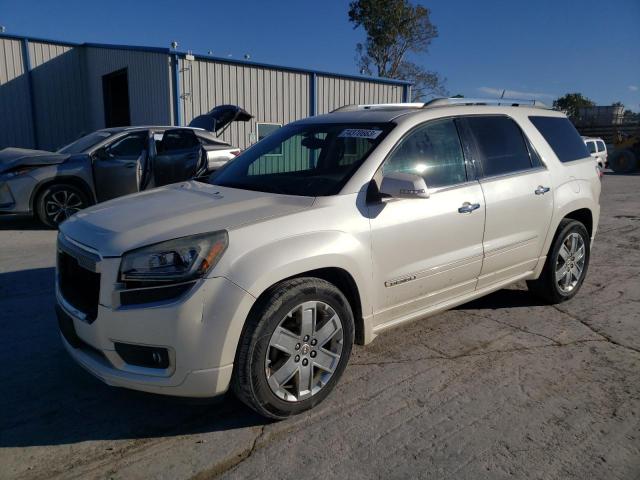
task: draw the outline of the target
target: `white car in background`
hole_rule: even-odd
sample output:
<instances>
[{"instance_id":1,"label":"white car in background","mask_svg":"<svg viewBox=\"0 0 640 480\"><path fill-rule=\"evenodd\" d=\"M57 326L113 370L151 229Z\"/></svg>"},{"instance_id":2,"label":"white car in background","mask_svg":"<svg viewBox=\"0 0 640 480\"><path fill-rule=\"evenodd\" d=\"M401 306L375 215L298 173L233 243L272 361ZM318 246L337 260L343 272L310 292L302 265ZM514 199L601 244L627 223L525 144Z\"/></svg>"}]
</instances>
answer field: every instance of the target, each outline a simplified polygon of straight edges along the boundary
<instances>
[{"instance_id":1,"label":"white car in background","mask_svg":"<svg viewBox=\"0 0 640 480\"><path fill-rule=\"evenodd\" d=\"M582 137L589 152L592 157L596 159L597 163L601 170L604 170L608 165L608 155L607 148L605 142L601 138L593 137Z\"/></svg>"},{"instance_id":2,"label":"white car in background","mask_svg":"<svg viewBox=\"0 0 640 480\"><path fill-rule=\"evenodd\" d=\"M61 225L57 248L56 294L58 319L64 345L74 360L107 384L169 395L209 398L232 389L241 400L266 417L283 418L308 410L321 402L335 386L346 367L354 343L367 344L384 331L467 302L525 279L531 290L551 304L569 300L579 291L588 270L590 248L598 225L601 182L589 153L571 122L560 112L523 106L521 101L497 100L511 106L491 105L491 100L439 99L426 104L353 106L286 125L245 151L207 184L191 180L120 198L75 214Z\"/></svg>"}]
</instances>

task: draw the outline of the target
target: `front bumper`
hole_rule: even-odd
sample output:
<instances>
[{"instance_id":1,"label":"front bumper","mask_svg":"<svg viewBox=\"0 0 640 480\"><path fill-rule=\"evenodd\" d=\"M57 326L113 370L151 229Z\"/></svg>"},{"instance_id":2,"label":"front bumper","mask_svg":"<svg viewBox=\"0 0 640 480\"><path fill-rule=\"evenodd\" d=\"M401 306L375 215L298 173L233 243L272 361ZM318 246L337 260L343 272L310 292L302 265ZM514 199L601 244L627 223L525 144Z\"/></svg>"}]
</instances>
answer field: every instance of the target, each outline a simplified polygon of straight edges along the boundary
<instances>
[{"instance_id":1,"label":"front bumper","mask_svg":"<svg viewBox=\"0 0 640 480\"><path fill-rule=\"evenodd\" d=\"M95 320L88 321L63 298L57 277L56 292L59 315L67 316L72 323L74 332L81 342L75 346L61 334L65 347L75 361L95 376L110 385L166 395L193 397L212 397L226 392L230 383L236 349L244 322L255 299L245 291L225 278L220 277L200 280L188 293L174 301L153 303L131 306L119 306L119 291L115 288L120 258L105 258L98 261L97 266L101 274L98 310ZM168 351L170 362L167 368L152 368L127 364L116 350L115 343L125 343L131 345L161 347Z\"/></svg>"},{"instance_id":2,"label":"front bumper","mask_svg":"<svg viewBox=\"0 0 640 480\"><path fill-rule=\"evenodd\" d=\"M30 176L25 174L7 179L0 179L0 214L31 214L31 204L30 206L31 197L37 184L37 180Z\"/></svg>"}]
</instances>

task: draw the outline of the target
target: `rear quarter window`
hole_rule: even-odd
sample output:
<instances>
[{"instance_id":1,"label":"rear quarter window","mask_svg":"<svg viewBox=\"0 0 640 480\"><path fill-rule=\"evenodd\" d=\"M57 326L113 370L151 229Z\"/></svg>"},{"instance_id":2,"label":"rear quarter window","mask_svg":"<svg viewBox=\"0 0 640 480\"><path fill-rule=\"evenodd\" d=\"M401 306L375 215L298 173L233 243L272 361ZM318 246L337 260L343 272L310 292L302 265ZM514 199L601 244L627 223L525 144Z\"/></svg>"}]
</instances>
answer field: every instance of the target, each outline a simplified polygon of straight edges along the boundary
<instances>
[{"instance_id":1,"label":"rear quarter window","mask_svg":"<svg viewBox=\"0 0 640 480\"><path fill-rule=\"evenodd\" d=\"M589 157L590 155L584 142L575 128L568 118L560 117L530 116L529 119L545 139L561 162L568 162Z\"/></svg>"}]
</instances>

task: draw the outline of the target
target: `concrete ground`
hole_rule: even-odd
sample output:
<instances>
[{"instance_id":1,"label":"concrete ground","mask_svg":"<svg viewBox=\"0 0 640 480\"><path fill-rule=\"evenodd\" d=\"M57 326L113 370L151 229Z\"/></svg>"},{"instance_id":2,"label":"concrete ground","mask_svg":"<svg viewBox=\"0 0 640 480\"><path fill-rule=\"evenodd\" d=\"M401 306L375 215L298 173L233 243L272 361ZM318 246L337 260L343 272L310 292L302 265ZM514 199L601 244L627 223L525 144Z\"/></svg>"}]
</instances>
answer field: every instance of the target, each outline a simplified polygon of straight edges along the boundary
<instances>
[{"instance_id":1,"label":"concrete ground","mask_svg":"<svg viewBox=\"0 0 640 480\"><path fill-rule=\"evenodd\" d=\"M106 387L69 360L59 340L53 309L53 276L55 232L43 230L31 222L1 221L0 226L0 437L0 478L42 479L65 478L285 478L431 478L640 479L640 176L607 175L603 180L602 217L586 283L576 299L556 307L541 305L521 284L442 314L398 328L380 336L369 347L357 347L342 381L326 401L312 412L278 423L268 423L231 398L216 404L199 404Z\"/></svg>"}]
</instances>

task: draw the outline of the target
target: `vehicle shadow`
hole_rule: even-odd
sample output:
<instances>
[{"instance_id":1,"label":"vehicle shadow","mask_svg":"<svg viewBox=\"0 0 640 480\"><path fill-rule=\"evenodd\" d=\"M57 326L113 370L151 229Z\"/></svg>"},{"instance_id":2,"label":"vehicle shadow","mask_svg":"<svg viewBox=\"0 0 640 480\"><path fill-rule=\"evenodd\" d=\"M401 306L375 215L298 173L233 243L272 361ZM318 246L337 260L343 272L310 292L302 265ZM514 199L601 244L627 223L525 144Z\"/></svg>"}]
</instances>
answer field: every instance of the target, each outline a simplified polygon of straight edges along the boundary
<instances>
[{"instance_id":1,"label":"vehicle shadow","mask_svg":"<svg viewBox=\"0 0 640 480\"><path fill-rule=\"evenodd\" d=\"M503 289L467 303L459 306L454 309L459 310L476 310L497 309L542 306L547 304L544 301L532 294L527 290L512 289Z\"/></svg>"},{"instance_id":2,"label":"vehicle shadow","mask_svg":"<svg viewBox=\"0 0 640 480\"><path fill-rule=\"evenodd\" d=\"M610 171L605 171L604 174L606 176L640 176L640 169L639 171L626 173L622 173Z\"/></svg>"},{"instance_id":3,"label":"vehicle shadow","mask_svg":"<svg viewBox=\"0 0 640 480\"><path fill-rule=\"evenodd\" d=\"M0 447L21 447L72 444L92 440L139 439L231 430L266 424L267 420L259 416L229 395L214 402L183 399L142 393L106 386L72 361L61 343L54 311L54 268L41 268L0 274L0 328L2 332L0 343L0 360L3 366L0 375L3 392L0 399Z\"/></svg>"},{"instance_id":4,"label":"vehicle shadow","mask_svg":"<svg viewBox=\"0 0 640 480\"><path fill-rule=\"evenodd\" d=\"M51 230L51 229L34 218L29 216L16 216L2 215L0 218L0 230Z\"/></svg>"}]
</instances>

